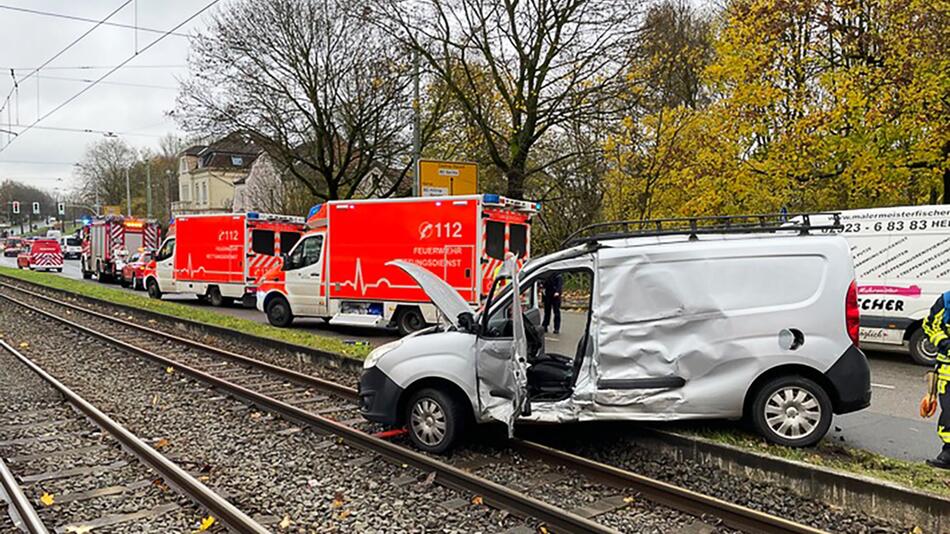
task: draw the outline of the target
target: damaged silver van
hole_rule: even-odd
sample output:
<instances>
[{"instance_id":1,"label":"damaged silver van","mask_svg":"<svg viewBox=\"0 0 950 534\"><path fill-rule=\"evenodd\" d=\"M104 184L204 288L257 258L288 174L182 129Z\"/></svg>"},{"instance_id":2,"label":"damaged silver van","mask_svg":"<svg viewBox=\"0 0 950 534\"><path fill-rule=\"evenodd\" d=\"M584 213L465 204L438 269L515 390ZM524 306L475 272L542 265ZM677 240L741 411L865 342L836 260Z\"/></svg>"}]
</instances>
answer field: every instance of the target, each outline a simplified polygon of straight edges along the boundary
<instances>
[{"instance_id":1,"label":"damaged silver van","mask_svg":"<svg viewBox=\"0 0 950 534\"><path fill-rule=\"evenodd\" d=\"M827 433L833 415L860 410L870 404L870 369L858 345L858 310L853 268L846 240L830 231L839 225L836 216L827 227L811 225L809 216L759 216L613 223L591 227L574 236L562 251L530 261L520 272L510 259L481 311L476 312L449 286L422 266L394 261L426 291L447 319L448 325L424 330L374 350L365 362L359 388L361 412L369 420L393 426L406 426L415 445L428 452L444 452L458 439L466 424L502 421L512 434L515 422L636 421L748 418L767 440L789 446L810 446ZM542 319L543 288L560 287L563 310L559 332L549 333L549 317Z\"/></svg>"}]
</instances>

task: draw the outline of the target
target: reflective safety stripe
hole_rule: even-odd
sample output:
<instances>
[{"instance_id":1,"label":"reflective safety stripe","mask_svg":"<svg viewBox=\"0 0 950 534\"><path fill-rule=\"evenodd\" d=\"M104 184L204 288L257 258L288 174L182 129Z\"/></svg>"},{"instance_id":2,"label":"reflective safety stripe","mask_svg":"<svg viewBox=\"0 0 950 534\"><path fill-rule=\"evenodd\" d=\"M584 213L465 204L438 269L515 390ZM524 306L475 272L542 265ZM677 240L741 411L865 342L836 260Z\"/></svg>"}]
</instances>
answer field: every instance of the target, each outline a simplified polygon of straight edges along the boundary
<instances>
[{"instance_id":1,"label":"reflective safety stripe","mask_svg":"<svg viewBox=\"0 0 950 534\"><path fill-rule=\"evenodd\" d=\"M938 426L938 436L946 443L950 443L950 431L943 426Z\"/></svg>"},{"instance_id":2,"label":"reflective safety stripe","mask_svg":"<svg viewBox=\"0 0 950 534\"><path fill-rule=\"evenodd\" d=\"M945 329L943 320L946 310L942 309L932 316L925 319L922 324L924 330L931 342L935 347L942 341L950 338Z\"/></svg>"}]
</instances>

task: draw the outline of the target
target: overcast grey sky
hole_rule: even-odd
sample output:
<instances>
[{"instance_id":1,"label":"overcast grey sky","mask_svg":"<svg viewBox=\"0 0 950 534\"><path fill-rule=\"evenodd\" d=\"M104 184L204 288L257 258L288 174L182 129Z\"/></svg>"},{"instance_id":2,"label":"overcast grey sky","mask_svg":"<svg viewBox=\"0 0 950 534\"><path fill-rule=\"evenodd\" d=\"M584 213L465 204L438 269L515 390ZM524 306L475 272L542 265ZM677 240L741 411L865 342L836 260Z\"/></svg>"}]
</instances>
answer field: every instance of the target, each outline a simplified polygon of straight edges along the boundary
<instances>
[{"instance_id":1,"label":"overcast grey sky","mask_svg":"<svg viewBox=\"0 0 950 534\"><path fill-rule=\"evenodd\" d=\"M96 129L116 132L134 147L157 147L159 137L168 132L182 134L166 113L173 108L179 79L186 77L187 38L170 35L114 73L99 84L7 145L9 135L0 131L0 179L14 179L49 190L74 186L73 164L80 160L87 145L102 138L102 134L78 133L49 130L44 128ZM8 8L27 9L90 19L101 20L127 0L0 0L0 107L13 87L10 69L14 67L17 78L23 78L92 27L95 23L22 12ZM89 83L74 80L93 80L106 73L108 69L77 69L73 67L113 67L134 55L136 32L139 50L158 38L161 34L103 25L97 28L39 73L19 84L19 99L11 98L9 110L13 126L7 127L8 109L3 110L0 119L0 129L19 131L81 90ZM130 4L110 18L111 23L134 25L137 15L138 27L167 31L208 4L211 0L131 0ZM179 30L182 34L201 31L211 13L226 3L223 1Z\"/></svg>"}]
</instances>

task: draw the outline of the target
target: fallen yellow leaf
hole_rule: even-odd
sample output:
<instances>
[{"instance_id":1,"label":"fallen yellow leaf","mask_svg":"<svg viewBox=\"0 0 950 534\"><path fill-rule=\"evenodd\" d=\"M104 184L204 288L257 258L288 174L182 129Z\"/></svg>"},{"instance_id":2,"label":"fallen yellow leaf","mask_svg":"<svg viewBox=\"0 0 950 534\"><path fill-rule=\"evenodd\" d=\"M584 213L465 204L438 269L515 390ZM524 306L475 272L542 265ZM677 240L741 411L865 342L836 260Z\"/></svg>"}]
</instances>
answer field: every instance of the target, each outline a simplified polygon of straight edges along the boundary
<instances>
[{"instance_id":1,"label":"fallen yellow leaf","mask_svg":"<svg viewBox=\"0 0 950 534\"><path fill-rule=\"evenodd\" d=\"M631 496L626 496L628 497L624 497L623 502L628 504L634 502L635 500L635 498Z\"/></svg>"},{"instance_id":2,"label":"fallen yellow leaf","mask_svg":"<svg viewBox=\"0 0 950 534\"><path fill-rule=\"evenodd\" d=\"M335 492L334 499L331 505L334 508L338 508L343 506L344 502L344 497L342 492Z\"/></svg>"},{"instance_id":3,"label":"fallen yellow leaf","mask_svg":"<svg viewBox=\"0 0 950 534\"><path fill-rule=\"evenodd\" d=\"M282 529L286 529L290 527L291 523L292 523L289 517L290 516L285 516L281 522L279 523L279 527Z\"/></svg>"},{"instance_id":4,"label":"fallen yellow leaf","mask_svg":"<svg viewBox=\"0 0 950 534\"><path fill-rule=\"evenodd\" d=\"M202 532L208 530L215 523L215 519L211 516L208 516L202 520L200 526L195 532Z\"/></svg>"},{"instance_id":5,"label":"fallen yellow leaf","mask_svg":"<svg viewBox=\"0 0 950 534\"><path fill-rule=\"evenodd\" d=\"M174 368L170 366L165 369L165 370L167 374L171 374L174 372Z\"/></svg>"},{"instance_id":6,"label":"fallen yellow leaf","mask_svg":"<svg viewBox=\"0 0 950 534\"><path fill-rule=\"evenodd\" d=\"M538 527L538 530L540 534L549 534L549 530L544 526L543 525Z\"/></svg>"},{"instance_id":7,"label":"fallen yellow leaf","mask_svg":"<svg viewBox=\"0 0 950 534\"><path fill-rule=\"evenodd\" d=\"M54 496L51 494L44 492L44 494L40 497L40 501L46 506L50 506L55 503L54 502Z\"/></svg>"},{"instance_id":8,"label":"fallen yellow leaf","mask_svg":"<svg viewBox=\"0 0 950 534\"><path fill-rule=\"evenodd\" d=\"M348 510L342 510L338 515L339 519L344 519L350 515L352 511Z\"/></svg>"},{"instance_id":9,"label":"fallen yellow leaf","mask_svg":"<svg viewBox=\"0 0 950 534\"><path fill-rule=\"evenodd\" d=\"M472 499L472 504L477 505L482 505L483 503L483 498L480 496L475 495Z\"/></svg>"},{"instance_id":10,"label":"fallen yellow leaf","mask_svg":"<svg viewBox=\"0 0 950 534\"><path fill-rule=\"evenodd\" d=\"M168 446L171 443L165 438L161 438L155 443L154 448L156 449L160 449Z\"/></svg>"},{"instance_id":11,"label":"fallen yellow leaf","mask_svg":"<svg viewBox=\"0 0 950 534\"><path fill-rule=\"evenodd\" d=\"M19 345L20 348L25 348L29 347L29 343L24 341L25 342L21 342Z\"/></svg>"},{"instance_id":12,"label":"fallen yellow leaf","mask_svg":"<svg viewBox=\"0 0 950 534\"><path fill-rule=\"evenodd\" d=\"M78 526L66 526L65 532L73 534L87 534L92 531L92 527L85 525Z\"/></svg>"}]
</instances>

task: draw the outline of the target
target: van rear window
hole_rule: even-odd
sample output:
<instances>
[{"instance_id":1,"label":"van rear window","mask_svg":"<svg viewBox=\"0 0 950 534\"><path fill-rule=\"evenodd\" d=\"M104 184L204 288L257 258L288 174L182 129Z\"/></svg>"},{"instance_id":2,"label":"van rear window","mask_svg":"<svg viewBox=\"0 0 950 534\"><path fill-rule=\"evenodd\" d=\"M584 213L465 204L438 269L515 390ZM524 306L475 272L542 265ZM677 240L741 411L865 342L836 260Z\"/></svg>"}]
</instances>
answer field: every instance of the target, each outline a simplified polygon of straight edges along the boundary
<instances>
[{"instance_id":1,"label":"van rear window","mask_svg":"<svg viewBox=\"0 0 950 534\"><path fill-rule=\"evenodd\" d=\"M527 255L527 226L520 224L510 224L509 229L509 251L516 255L517 257L522 258Z\"/></svg>"},{"instance_id":2,"label":"van rear window","mask_svg":"<svg viewBox=\"0 0 950 534\"><path fill-rule=\"evenodd\" d=\"M503 260L505 251L505 227L504 223L493 221L488 221L486 227L486 238L485 249L488 256L496 259Z\"/></svg>"},{"instance_id":3,"label":"van rear window","mask_svg":"<svg viewBox=\"0 0 950 534\"><path fill-rule=\"evenodd\" d=\"M255 253L273 256L275 251L274 232L267 230L252 230L252 249Z\"/></svg>"},{"instance_id":4,"label":"van rear window","mask_svg":"<svg viewBox=\"0 0 950 534\"><path fill-rule=\"evenodd\" d=\"M76 238L67 238L66 241L67 246L81 246L82 243L80 239Z\"/></svg>"}]
</instances>

